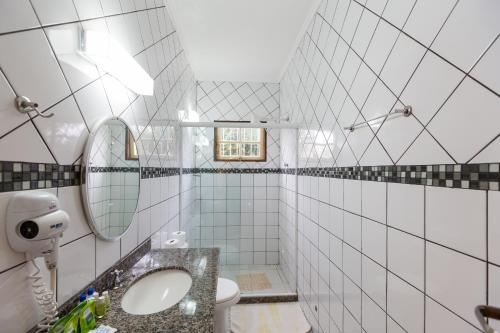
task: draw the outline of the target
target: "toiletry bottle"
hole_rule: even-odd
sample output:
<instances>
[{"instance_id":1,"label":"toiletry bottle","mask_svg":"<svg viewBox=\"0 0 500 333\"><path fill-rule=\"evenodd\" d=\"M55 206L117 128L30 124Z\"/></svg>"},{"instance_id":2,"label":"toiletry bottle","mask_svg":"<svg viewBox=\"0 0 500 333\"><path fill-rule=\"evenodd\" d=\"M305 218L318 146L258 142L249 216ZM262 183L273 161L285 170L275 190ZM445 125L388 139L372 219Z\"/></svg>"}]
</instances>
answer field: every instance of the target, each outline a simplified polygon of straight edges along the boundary
<instances>
[{"instance_id":1,"label":"toiletry bottle","mask_svg":"<svg viewBox=\"0 0 500 333\"><path fill-rule=\"evenodd\" d=\"M99 319L101 318L105 315L106 309L105 300L104 296L100 296L94 301L96 301L95 306L96 317Z\"/></svg>"},{"instance_id":2,"label":"toiletry bottle","mask_svg":"<svg viewBox=\"0 0 500 333\"><path fill-rule=\"evenodd\" d=\"M90 287L87 290L87 298L91 298L94 294L95 291L94 288Z\"/></svg>"},{"instance_id":3,"label":"toiletry bottle","mask_svg":"<svg viewBox=\"0 0 500 333\"><path fill-rule=\"evenodd\" d=\"M82 293L79 297L79 303L85 302L87 298L87 297L86 293Z\"/></svg>"},{"instance_id":4,"label":"toiletry bottle","mask_svg":"<svg viewBox=\"0 0 500 333\"><path fill-rule=\"evenodd\" d=\"M82 308L80 312L79 320L80 332L82 333L86 333L95 328L96 327L95 308L95 300L91 298L87 300L85 304Z\"/></svg>"},{"instance_id":5,"label":"toiletry bottle","mask_svg":"<svg viewBox=\"0 0 500 333\"><path fill-rule=\"evenodd\" d=\"M102 292L102 296L104 297L105 301L105 303L106 311L108 311L110 307L110 298L109 293L107 290Z\"/></svg>"},{"instance_id":6,"label":"toiletry bottle","mask_svg":"<svg viewBox=\"0 0 500 333\"><path fill-rule=\"evenodd\" d=\"M96 299L95 295L96 293L94 289L95 288L89 287L87 290L87 301L93 300L95 301ZM90 307L92 308L92 311L95 315L95 302L88 302L90 303Z\"/></svg>"}]
</instances>

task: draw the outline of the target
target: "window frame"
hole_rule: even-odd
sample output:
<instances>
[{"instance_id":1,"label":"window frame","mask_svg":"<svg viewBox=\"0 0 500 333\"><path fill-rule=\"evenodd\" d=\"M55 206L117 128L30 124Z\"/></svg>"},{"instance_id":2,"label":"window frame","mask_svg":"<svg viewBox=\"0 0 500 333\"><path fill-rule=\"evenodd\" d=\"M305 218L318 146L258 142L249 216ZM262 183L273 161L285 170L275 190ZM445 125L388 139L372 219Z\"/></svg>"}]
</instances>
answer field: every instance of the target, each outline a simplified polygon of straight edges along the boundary
<instances>
[{"instance_id":1,"label":"window frame","mask_svg":"<svg viewBox=\"0 0 500 333\"><path fill-rule=\"evenodd\" d=\"M135 142L134 138L129 128L126 128L125 148L125 160L139 160L138 152L136 143Z\"/></svg>"},{"instance_id":2,"label":"window frame","mask_svg":"<svg viewBox=\"0 0 500 333\"><path fill-rule=\"evenodd\" d=\"M232 142L230 141L225 141L221 140L222 133L222 129L227 127L214 127L214 161L219 162L267 162L267 130L264 128L251 128L260 130L260 135L261 139L260 142L254 142L260 145L259 146L260 156L256 158L257 157L242 157L241 154L234 158L225 156L221 156L220 151L220 144L227 142ZM245 123L251 123L248 121L214 121L217 122ZM240 145L246 141L234 141L231 143L237 143ZM240 130L243 128L237 128ZM253 142L247 142L249 143L255 143Z\"/></svg>"}]
</instances>

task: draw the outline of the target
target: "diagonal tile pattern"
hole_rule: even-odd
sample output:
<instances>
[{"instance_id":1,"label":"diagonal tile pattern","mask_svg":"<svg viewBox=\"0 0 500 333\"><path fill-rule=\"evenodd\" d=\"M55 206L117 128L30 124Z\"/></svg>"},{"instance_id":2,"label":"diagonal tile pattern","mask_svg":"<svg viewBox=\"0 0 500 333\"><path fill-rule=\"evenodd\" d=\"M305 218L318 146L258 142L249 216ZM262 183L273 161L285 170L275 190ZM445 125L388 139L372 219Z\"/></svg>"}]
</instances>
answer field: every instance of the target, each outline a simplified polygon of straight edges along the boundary
<instances>
[{"instance_id":1,"label":"diagonal tile pattern","mask_svg":"<svg viewBox=\"0 0 500 333\"><path fill-rule=\"evenodd\" d=\"M280 113L279 97L280 93L279 84L267 83L235 82L203 82L198 82L197 89L198 111L201 121L210 122L218 120L238 121L256 119L278 121ZM272 168L279 168L280 139L280 131L275 129L267 130L267 162L217 162L213 161L214 142L213 129L198 129L198 136L203 137L208 144L199 146L196 153L196 166L200 168Z\"/></svg>"},{"instance_id":2,"label":"diagonal tile pattern","mask_svg":"<svg viewBox=\"0 0 500 333\"><path fill-rule=\"evenodd\" d=\"M500 47L500 21L492 16L500 12L500 2L492 0L323 0L309 24L280 83L281 112L301 124L296 144L295 137L281 132L281 167L295 166L295 156L291 153L298 143L298 177L282 175L280 185L280 266L292 283L296 282L302 309L316 332L436 332L451 329L466 332L480 332L473 310L478 303L496 304L491 297L498 294L498 283L490 278L499 270L492 251L496 225L497 185L463 189L435 188L429 185L378 183L362 176L352 179L326 179L302 170L327 170L337 167L353 170L389 166L402 175L407 167L412 175L419 174L417 164L424 163L441 176L459 169L489 170L485 163L498 163L500 148L500 96L498 51ZM407 104L413 106L413 114L406 118L393 113ZM352 132L343 128L364 121L370 122ZM452 177L441 184L451 187L459 178ZM481 182L481 177L471 176L470 180ZM382 116L378 122L369 120Z\"/></svg>"},{"instance_id":3,"label":"diagonal tile pattern","mask_svg":"<svg viewBox=\"0 0 500 333\"><path fill-rule=\"evenodd\" d=\"M500 22L481 22L483 11L494 12L500 10L498 2L483 0L481 6L472 4L468 1L448 1L433 6L427 1L378 1L379 5L369 1L328 1L324 0L311 22L281 82L282 113L293 115L293 120L306 124L301 130L301 145L306 152L300 154L299 167L325 166L324 159L332 166L367 165L371 162L390 160L393 164L414 160L413 153L420 150L414 145L426 141L428 150L442 153L419 162L428 163L468 163L500 134L495 126L487 125L498 122L500 103L498 84L483 68L499 68L490 61L499 47ZM352 132L332 130L387 114L405 105L412 105L414 113L410 118L391 116ZM468 24L456 29L467 11L473 16ZM379 159L363 157L374 150L380 153ZM499 159L490 154L488 161L482 155L482 161L494 162ZM425 9L433 12L427 19L421 19ZM454 41L462 36L466 40L461 44ZM332 149L330 142L336 142L340 144ZM474 28L468 25L477 22ZM460 48L451 54L453 48Z\"/></svg>"}]
</instances>

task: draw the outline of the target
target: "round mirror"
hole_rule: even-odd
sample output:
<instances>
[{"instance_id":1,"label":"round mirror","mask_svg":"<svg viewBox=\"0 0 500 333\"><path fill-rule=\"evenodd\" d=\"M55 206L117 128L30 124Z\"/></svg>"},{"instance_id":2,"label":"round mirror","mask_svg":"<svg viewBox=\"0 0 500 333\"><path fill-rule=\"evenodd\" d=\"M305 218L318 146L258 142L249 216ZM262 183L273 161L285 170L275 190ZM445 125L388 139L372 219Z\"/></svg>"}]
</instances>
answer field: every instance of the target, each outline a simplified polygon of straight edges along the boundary
<instances>
[{"instance_id":1,"label":"round mirror","mask_svg":"<svg viewBox=\"0 0 500 333\"><path fill-rule=\"evenodd\" d=\"M89 224L94 233L103 240L118 240L127 230L132 222L138 202L140 183L140 167L137 149L133 135L128 126L121 120L117 118L111 118L103 121L97 125L90 135L86 145L83 160L82 185L82 198Z\"/></svg>"}]
</instances>

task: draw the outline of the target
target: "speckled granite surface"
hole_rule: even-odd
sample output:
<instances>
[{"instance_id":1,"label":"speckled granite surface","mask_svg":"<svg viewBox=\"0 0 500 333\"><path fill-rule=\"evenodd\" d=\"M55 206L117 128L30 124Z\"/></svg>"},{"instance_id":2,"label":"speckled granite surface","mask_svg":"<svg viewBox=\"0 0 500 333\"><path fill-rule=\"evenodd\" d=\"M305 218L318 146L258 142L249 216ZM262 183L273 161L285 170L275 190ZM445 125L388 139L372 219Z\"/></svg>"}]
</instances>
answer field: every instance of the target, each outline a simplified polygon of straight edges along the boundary
<instances>
[{"instance_id":1,"label":"speckled granite surface","mask_svg":"<svg viewBox=\"0 0 500 333\"><path fill-rule=\"evenodd\" d=\"M246 304L269 303L273 303L294 302L298 301L298 294L270 295L249 295L242 295L238 304Z\"/></svg>"},{"instance_id":2,"label":"speckled granite surface","mask_svg":"<svg viewBox=\"0 0 500 333\"><path fill-rule=\"evenodd\" d=\"M214 332L214 325L219 249L187 249L151 250L130 269L124 273L124 287L114 290L110 290L111 306L105 317L98 322L117 328L119 332L163 332L182 333L186 332L209 333ZM184 298L176 305L164 311L148 315L131 315L123 311L120 304L122 296L132 284L143 276L159 270L167 269L170 268L180 268L190 273L192 278L192 286Z\"/></svg>"}]
</instances>

